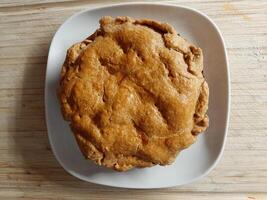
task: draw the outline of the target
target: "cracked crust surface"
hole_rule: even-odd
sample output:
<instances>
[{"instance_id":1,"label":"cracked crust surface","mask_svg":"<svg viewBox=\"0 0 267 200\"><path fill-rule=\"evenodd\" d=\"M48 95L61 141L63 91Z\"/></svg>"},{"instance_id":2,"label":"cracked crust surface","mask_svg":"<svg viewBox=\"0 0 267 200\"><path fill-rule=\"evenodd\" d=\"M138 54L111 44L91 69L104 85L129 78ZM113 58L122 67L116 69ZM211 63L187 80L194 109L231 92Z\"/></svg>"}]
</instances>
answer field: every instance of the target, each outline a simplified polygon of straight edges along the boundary
<instances>
[{"instance_id":1,"label":"cracked crust surface","mask_svg":"<svg viewBox=\"0 0 267 200\"><path fill-rule=\"evenodd\" d=\"M208 106L208 86L203 76L203 57L201 49L188 42L177 34L173 27L167 24L145 19L138 20L127 17L103 17L100 21L100 28L92 35L82 42L74 45L68 50L65 62L62 68L59 94L63 116L68 121L84 156L98 164L121 171L125 171L135 167L149 167L157 164L162 165L171 164L181 150L190 146L196 139L197 134L205 130L208 126L208 118L206 114Z\"/></svg>"}]
</instances>

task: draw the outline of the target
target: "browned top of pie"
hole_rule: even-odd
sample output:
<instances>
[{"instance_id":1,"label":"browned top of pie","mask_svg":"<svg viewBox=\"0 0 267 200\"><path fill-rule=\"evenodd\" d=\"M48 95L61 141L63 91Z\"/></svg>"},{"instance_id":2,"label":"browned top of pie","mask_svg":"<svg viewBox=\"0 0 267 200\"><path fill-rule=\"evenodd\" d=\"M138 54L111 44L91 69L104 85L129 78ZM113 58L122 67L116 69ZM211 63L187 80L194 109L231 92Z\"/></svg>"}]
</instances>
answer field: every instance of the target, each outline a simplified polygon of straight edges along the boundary
<instances>
[{"instance_id":1,"label":"browned top of pie","mask_svg":"<svg viewBox=\"0 0 267 200\"><path fill-rule=\"evenodd\" d=\"M119 17L115 19L108 17L103 17L100 21L100 28L83 42L73 45L68 51L65 62L62 69L59 94L64 118L68 120L81 150L86 158L93 160L97 164L123 171L136 167L146 167L156 165L164 165L171 164L181 150L191 145L196 139L196 135L206 129L208 125L208 118L206 114L208 103L208 86L202 74L203 66L202 50L179 36L172 26L165 23L144 19L139 20L126 17Z\"/></svg>"}]
</instances>

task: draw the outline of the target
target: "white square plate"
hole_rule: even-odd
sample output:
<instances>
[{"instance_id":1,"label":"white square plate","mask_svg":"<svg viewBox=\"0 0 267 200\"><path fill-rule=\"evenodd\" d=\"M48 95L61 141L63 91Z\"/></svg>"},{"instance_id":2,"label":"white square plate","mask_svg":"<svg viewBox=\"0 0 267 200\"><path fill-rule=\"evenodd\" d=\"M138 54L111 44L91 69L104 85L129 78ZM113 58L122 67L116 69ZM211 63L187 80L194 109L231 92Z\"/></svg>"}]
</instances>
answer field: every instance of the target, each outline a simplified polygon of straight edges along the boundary
<instances>
[{"instance_id":1,"label":"white square plate","mask_svg":"<svg viewBox=\"0 0 267 200\"><path fill-rule=\"evenodd\" d=\"M221 156L225 142L228 124L229 112L229 76L227 64L227 57L223 39L216 25L206 16L195 10L186 7L160 4L134 3L128 3L85 10L69 18L57 31L51 43L47 65L45 93L46 115L46 119L49 137L52 149L57 159L66 171L78 178L89 182L118 187L133 188L158 188L182 185L193 181L207 174L216 164ZM91 161L85 160L78 148L73 135L70 130L68 123L63 120L60 110L60 106L57 97L56 90L59 85L59 76L62 65L64 61L67 49L73 44L81 41L91 34L99 27L98 20L103 16L129 16L137 18L148 18L168 23L174 26L181 35L202 48L204 53L204 73L210 88L210 101L208 114L210 118L210 126L204 134L199 135L197 142L180 154L172 165L163 167L157 166L151 168L137 169L122 173L96 166Z\"/></svg>"}]
</instances>

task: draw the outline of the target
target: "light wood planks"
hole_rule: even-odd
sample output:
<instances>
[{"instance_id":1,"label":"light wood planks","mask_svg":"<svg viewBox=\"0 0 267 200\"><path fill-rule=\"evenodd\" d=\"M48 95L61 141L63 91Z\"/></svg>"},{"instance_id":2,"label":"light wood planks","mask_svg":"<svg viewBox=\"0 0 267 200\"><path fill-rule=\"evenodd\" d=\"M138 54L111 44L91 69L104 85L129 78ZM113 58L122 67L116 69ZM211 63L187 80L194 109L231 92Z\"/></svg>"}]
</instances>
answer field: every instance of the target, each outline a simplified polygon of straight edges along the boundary
<instances>
[{"instance_id":1,"label":"light wood planks","mask_svg":"<svg viewBox=\"0 0 267 200\"><path fill-rule=\"evenodd\" d=\"M267 1L251 1L192 0L162 1L166 3L182 4L198 9L211 17L222 31L227 47L231 74L232 94L230 128L226 148L222 159L216 168L206 177L197 182L182 187L154 190L128 190L100 186L83 182L67 174L59 165L52 154L47 137L44 113L44 84L47 54L52 36L63 21L74 13L82 9L105 4L110 1L80 1L60 0L56 1L48 0L11 1L1 0L0 5L0 195L1 199L23 198L28 199L107 199L111 197L115 199L196 199L200 200L205 199L241 199L256 200L267 199Z\"/></svg>"}]
</instances>

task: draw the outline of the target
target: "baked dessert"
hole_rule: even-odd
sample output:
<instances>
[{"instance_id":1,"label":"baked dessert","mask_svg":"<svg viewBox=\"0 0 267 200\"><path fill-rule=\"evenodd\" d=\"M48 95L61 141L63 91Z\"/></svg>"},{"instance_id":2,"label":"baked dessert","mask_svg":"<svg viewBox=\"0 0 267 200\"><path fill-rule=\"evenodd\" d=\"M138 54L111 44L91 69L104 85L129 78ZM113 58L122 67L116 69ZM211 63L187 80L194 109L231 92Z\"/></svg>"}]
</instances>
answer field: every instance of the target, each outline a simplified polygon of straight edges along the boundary
<instances>
[{"instance_id":1,"label":"baked dessert","mask_svg":"<svg viewBox=\"0 0 267 200\"><path fill-rule=\"evenodd\" d=\"M197 135L208 127L208 117L206 113L208 106L208 98L209 92L207 83L203 76L203 55L201 49L184 39L168 24L146 19L135 19L128 17L103 17L100 21L100 28L93 34L83 41L74 45L68 50L61 74L59 94L63 116L68 121L82 152L86 158L92 160L97 164L120 171L125 171L135 167L141 168L156 165L167 165L172 163L179 152L194 143Z\"/></svg>"}]
</instances>

